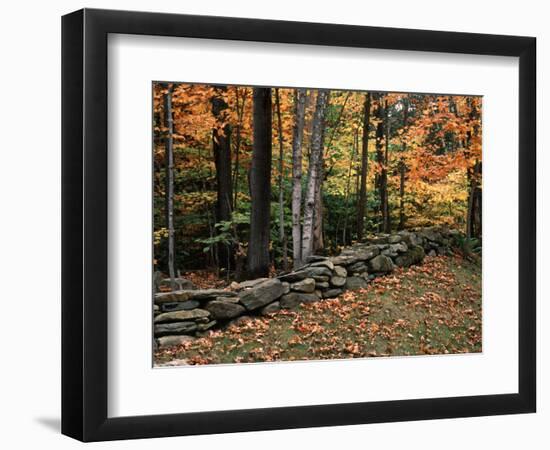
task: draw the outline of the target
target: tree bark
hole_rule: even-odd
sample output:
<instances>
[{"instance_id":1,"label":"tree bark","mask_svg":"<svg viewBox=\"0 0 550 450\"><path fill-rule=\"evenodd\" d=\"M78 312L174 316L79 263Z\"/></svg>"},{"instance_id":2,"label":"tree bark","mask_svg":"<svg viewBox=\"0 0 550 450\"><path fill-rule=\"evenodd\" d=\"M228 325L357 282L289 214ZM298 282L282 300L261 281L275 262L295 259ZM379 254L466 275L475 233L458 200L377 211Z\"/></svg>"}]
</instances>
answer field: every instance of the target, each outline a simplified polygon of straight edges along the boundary
<instances>
[{"instance_id":1,"label":"tree bark","mask_svg":"<svg viewBox=\"0 0 550 450\"><path fill-rule=\"evenodd\" d=\"M233 209L236 210L237 208L237 202L239 175L239 162L240 154L241 136L241 132L243 121L244 110L247 96L247 88L244 88L244 92L242 95L242 99L239 107L239 91L237 86L236 89L236 98L237 118L237 122L235 144L235 159L233 179L233 189L234 193L233 204Z\"/></svg>"},{"instance_id":2,"label":"tree bark","mask_svg":"<svg viewBox=\"0 0 550 450\"><path fill-rule=\"evenodd\" d=\"M349 199L351 195L351 177L353 167L355 162L356 154L358 150L358 131L356 128L353 139L352 151L350 159L347 177L347 181L346 185L344 198L345 212L343 228L342 245L347 245L348 241L347 237L347 233L349 214L349 210L350 206ZM337 224L337 232L339 226L340 220L339 216Z\"/></svg>"},{"instance_id":3,"label":"tree bark","mask_svg":"<svg viewBox=\"0 0 550 450\"><path fill-rule=\"evenodd\" d=\"M285 272L288 267L288 257L287 240L284 222L284 188L283 184L284 176L284 153L283 134L281 114L279 92L278 87L275 91L277 122L278 130L279 152L279 177L278 181L279 189L279 237L282 247L282 267Z\"/></svg>"},{"instance_id":4,"label":"tree bark","mask_svg":"<svg viewBox=\"0 0 550 450\"><path fill-rule=\"evenodd\" d=\"M166 180L166 218L168 233L168 246L167 250L168 256L168 269L171 289L176 291L175 274L175 240L174 217L174 164L173 141L174 127L172 107L172 99L173 87L171 84L164 96L164 102L166 134L165 146L166 170L165 178Z\"/></svg>"},{"instance_id":5,"label":"tree bark","mask_svg":"<svg viewBox=\"0 0 550 450\"><path fill-rule=\"evenodd\" d=\"M318 92L314 117L311 141L312 141L310 155L308 173L308 178L304 210L304 217L302 243L302 258L304 259L312 254L313 250L313 241L315 202L316 185L319 181L320 169L322 163L323 135L324 118L328 101L329 91L325 90L319 90Z\"/></svg>"},{"instance_id":6,"label":"tree bark","mask_svg":"<svg viewBox=\"0 0 550 450\"><path fill-rule=\"evenodd\" d=\"M305 115L306 89L297 89L295 92L295 117L293 135L293 147L292 151L293 155L292 176L292 229L293 251L293 265L295 269L302 265L302 254L301 256L302 244L301 213L302 193L302 186L301 182L302 174L302 145Z\"/></svg>"},{"instance_id":7,"label":"tree bark","mask_svg":"<svg viewBox=\"0 0 550 450\"><path fill-rule=\"evenodd\" d=\"M231 152L230 141L231 129L229 124L225 124L221 133L217 128L214 128L212 136L214 161L216 169L217 191L216 216L216 222L226 221L230 221L232 217L233 194L232 189ZM225 120L225 110L229 107L221 95L227 91L227 87L220 87L216 89L217 93L212 99L212 112L217 121L222 122ZM228 269L233 266L232 250L229 245L220 244L218 250L220 261L224 263Z\"/></svg>"},{"instance_id":8,"label":"tree bark","mask_svg":"<svg viewBox=\"0 0 550 450\"><path fill-rule=\"evenodd\" d=\"M406 216L405 218L404 206L405 182L406 166L403 154L405 153L406 149L406 145L405 130L407 125L409 104L407 98L403 102L403 126L402 153L399 164L399 174L400 178L399 189L399 220L398 229L403 230L405 226Z\"/></svg>"},{"instance_id":9,"label":"tree bark","mask_svg":"<svg viewBox=\"0 0 550 450\"><path fill-rule=\"evenodd\" d=\"M384 128L384 113L382 105L382 94L377 94L377 101L375 113L375 116L377 120L376 131L376 157L377 169L375 179L375 186L378 194L379 206L378 204L379 221L378 230L383 232L383 205L384 199L383 178L382 174L384 157L383 150Z\"/></svg>"},{"instance_id":10,"label":"tree bark","mask_svg":"<svg viewBox=\"0 0 550 450\"><path fill-rule=\"evenodd\" d=\"M388 101L385 99L384 116L385 140L384 157L382 165L381 178L381 195L382 217L382 231L385 233L391 233L391 227L389 211L388 193L387 184L388 151L390 136L390 132L388 108Z\"/></svg>"},{"instance_id":11,"label":"tree bark","mask_svg":"<svg viewBox=\"0 0 550 450\"><path fill-rule=\"evenodd\" d=\"M365 211L366 211L367 193L366 189L367 185L368 165L368 149L369 133L370 111L370 93L366 93L365 95L363 128L362 143L362 162L361 169L360 192L358 205L357 228L357 240L359 241L363 240Z\"/></svg>"},{"instance_id":12,"label":"tree bark","mask_svg":"<svg viewBox=\"0 0 550 450\"><path fill-rule=\"evenodd\" d=\"M321 148L319 160L318 159L317 180L315 186L314 218L313 235L313 246L312 253L320 252L324 250L323 227L324 214L323 207L323 203L322 188L325 177L324 158L325 124L324 120L321 132ZM327 100L327 107L328 105L328 98Z\"/></svg>"},{"instance_id":13,"label":"tree bark","mask_svg":"<svg viewBox=\"0 0 550 450\"><path fill-rule=\"evenodd\" d=\"M247 263L248 273L251 278L268 277L270 258L269 251L270 231L271 166L272 150L271 134L272 130L271 101L271 88L253 88L253 140L252 163L250 173L251 206L250 227L250 236Z\"/></svg>"}]
</instances>

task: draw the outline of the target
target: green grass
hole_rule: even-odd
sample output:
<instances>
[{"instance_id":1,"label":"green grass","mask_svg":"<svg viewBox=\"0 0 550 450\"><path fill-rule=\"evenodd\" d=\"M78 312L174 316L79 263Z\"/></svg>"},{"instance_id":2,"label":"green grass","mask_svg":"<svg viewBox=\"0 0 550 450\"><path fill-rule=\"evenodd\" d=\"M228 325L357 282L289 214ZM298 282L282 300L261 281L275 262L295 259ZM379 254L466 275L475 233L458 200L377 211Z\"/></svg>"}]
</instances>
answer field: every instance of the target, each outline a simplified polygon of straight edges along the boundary
<instances>
[{"instance_id":1,"label":"green grass","mask_svg":"<svg viewBox=\"0 0 550 450\"><path fill-rule=\"evenodd\" d=\"M301 305L295 310L279 312L267 317L256 317L247 322L210 332L204 337L175 348L155 353L156 364L162 364L174 359L184 360L188 364L208 364L331 359L477 352L481 352L481 267L458 257L429 257L419 266L399 270L388 276L377 279L364 290L344 293L339 298Z\"/></svg>"}]
</instances>

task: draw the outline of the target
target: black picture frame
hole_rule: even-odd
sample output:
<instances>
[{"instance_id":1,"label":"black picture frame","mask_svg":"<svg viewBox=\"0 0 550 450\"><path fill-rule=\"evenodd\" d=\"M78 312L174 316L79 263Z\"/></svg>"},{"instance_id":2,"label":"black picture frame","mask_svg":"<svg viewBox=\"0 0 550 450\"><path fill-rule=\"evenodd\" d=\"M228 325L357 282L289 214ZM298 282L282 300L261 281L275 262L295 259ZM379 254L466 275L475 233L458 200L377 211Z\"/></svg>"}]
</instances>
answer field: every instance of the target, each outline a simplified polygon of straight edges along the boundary
<instances>
[{"instance_id":1,"label":"black picture frame","mask_svg":"<svg viewBox=\"0 0 550 450\"><path fill-rule=\"evenodd\" d=\"M92 441L342 425L536 412L536 227L536 38L479 34L232 18L84 9L62 17L62 433L83 441ZM108 387L107 374L107 193L107 38L109 33L300 44L506 56L519 57L519 287L519 384L517 393L473 396L288 407L110 418L107 414Z\"/></svg>"}]
</instances>

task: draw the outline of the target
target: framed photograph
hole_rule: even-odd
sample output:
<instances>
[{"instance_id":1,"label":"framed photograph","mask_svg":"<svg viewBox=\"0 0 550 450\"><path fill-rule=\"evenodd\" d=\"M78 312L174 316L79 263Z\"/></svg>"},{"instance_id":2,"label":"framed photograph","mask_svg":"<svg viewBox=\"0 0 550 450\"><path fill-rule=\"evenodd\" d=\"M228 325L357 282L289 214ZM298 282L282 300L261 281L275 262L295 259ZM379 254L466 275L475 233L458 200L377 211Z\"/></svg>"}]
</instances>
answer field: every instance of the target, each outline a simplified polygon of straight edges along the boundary
<instances>
[{"instance_id":1,"label":"framed photograph","mask_svg":"<svg viewBox=\"0 0 550 450\"><path fill-rule=\"evenodd\" d=\"M536 246L535 145L536 38L311 23L84 9L62 17L62 433L83 441L94 441L536 412L535 283Z\"/></svg>"}]
</instances>

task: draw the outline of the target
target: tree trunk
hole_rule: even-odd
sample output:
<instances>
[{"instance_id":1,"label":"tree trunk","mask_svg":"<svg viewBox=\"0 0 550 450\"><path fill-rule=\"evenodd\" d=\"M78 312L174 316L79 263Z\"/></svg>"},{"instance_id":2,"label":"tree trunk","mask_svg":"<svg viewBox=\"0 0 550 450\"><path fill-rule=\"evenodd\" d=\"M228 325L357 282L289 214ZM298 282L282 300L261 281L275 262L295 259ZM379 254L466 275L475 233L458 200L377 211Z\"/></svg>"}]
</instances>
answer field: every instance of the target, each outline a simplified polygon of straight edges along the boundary
<instances>
[{"instance_id":1,"label":"tree trunk","mask_svg":"<svg viewBox=\"0 0 550 450\"><path fill-rule=\"evenodd\" d=\"M384 157L382 165L381 180L381 192L382 214L382 228L384 233L391 233L391 227L389 211L388 193L387 182L388 153L390 134L388 107L388 102L386 99L384 110L385 146Z\"/></svg>"},{"instance_id":2,"label":"tree trunk","mask_svg":"<svg viewBox=\"0 0 550 450\"><path fill-rule=\"evenodd\" d=\"M230 139L231 130L229 124L226 124L221 133L215 128L212 133L213 151L215 165L216 169L217 191L216 216L216 222L226 221L230 221L232 216L232 206L233 202L231 160ZM212 112L217 121L222 122L225 120L225 110L229 107L221 95L227 91L227 87L220 87L216 89L216 95L212 99ZM233 266L232 250L230 245L220 244L218 250L220 262L224 264L228 269Z\"/></svg>"},{"instance_id":3,"label":"tree trunk","mask_svg":"<svg viewBox=\"0 0 550 450\"><path fill-rule=\"evenodd\" d=\"M239 108L239 91L236 86L236 96L237 118L237 122L235 144L235 161L233 179L233 187L234 193L233 206L233 210L237 210L237 203L239 175L239 162L240 154L241 136L241 132L243 121L244 110L246 101L247 93L247 88L244 88L244 93L242 94L242 98L241 103Z\"/></svg>"},{"instance_id":4,"label":"tree trunk","mask_svg":"<svg viewBox=\"0 0 550 450\"><path fill-rule=\"evenodd\" d=\"M250 225L250 235L247 264L250 278L268 277L270 258L269 252L270 232L270 208L271 186L271 169L272 147L271 136L272 128L271 105L271 88L254 88L253 93L253 142L252 161L250 173L251 208Z\"/></svg>"},{"instance_id":5,"label":"tree trunk","mask_svg":"<svg viewBox=\"0 0 550 450\"><path fill-rule=\"evenodd\" d=\"M365 211L366 211L367 193L366 188L367 184L368 164L368 149L369 133L370 111L370 93L366 93L365 95L363 128L362 143L362 162L361 169L360 192L358 205L357 228L357 240L359 241L363 240Z\"/></svg>"},{"instance_id":6,"label":"tree trunk","mask_svg":"<svg viewBox=\"0 0 550 450\"><path fill-rule=\"evenodd\" d=\"M400 178L399 189L399 220L398 229L403 230L405 226L404 200L405 188L405 180L406 166L403 154L400 159L399 166L399 174ZM403 125L402 154L406 153L406 143L405 132L407 124L408 117L408 113L409 105L408 100L403 100Z\"/></svg>"},{"instance_id":7,"label":"tree trunk","mask_svg":"<svg viewBox=\"0 0 550 450\"><path fill-rule=\"evenodd\" d=\"M278 87L275 91L276 107L278 131L279 149L279 177L278 181L279 187L279 237L282 247L282 268L285 272L288 267L288 257L287 240L284 223L284 188L283 184L284 176L284 156L283 133L281 115L279 92Z\"/></svg>"},{"instance_id":8,"label":"tree trunk","mask_svg":"<svg viewBox=\"0 0 550 450\"><path fill-rule=\"evenodd\" d=\"M315 191L314 221L313 234L313 248L312 252L315 253L322 251L324 249L323 228L323 210L322 187L324 176L324 171L323 164L321 164L318 170L318 176ZM322 162L322 155L320 159Z\"/></svg>"},{"instance_id":9,"label":"tree trunk","mask_svg":"<svg viewBox=\"0 0 550 450\"><path fill-rule=\"evenodd\" d=\"M320 156L318 161L317 178L315 189L314 215L313 238L313 244L312 253L320 252L324 249L323 228L323 219L324 217L322 191L322 187L325 175L324 164L324 151L325 129L325 124L323 120L323 126L321 132L321 147ZM327 104L328 106L328 99Z\"/></svg>"},{"instance_id":10,"label":"tree trunk","mask_svg":"<svg viewBox=\"0 0 550 450\"><path fill-rule=\"evenodd\" d=\"M383 232L383 217L384 189L382 179L383 181L383 167L384 155L383 150L384 128L384 113L382 105L382 94L377 94L377 103L375 112L375 116L377 120L376 133L376 157L377 169L375 179L375 185L378 195L379 204L378 207L379 219L378 230Z\"/></svg>"},{"instance_id":11,"label":"tree trunk","mask_svg":"<svg viewBox=\"0 0 550 450\"><path fill-rule=\"evenodd\" d=\"M172 101L173 86L171 84L164 96L164 100L166 135L165 145L166 171L165 177L166 181L166 220L168 232L168 246L167 250L168 256L168 269L170 280L171 289L176 291L175 274L175 240L174 217L174 163L173 142L174 126L173 122Z\"/></svg>"},{"instance_id":12,"label":"tree trunk","mask_svg":"<svg viewBox=\"0 0 550 450\"><path fill-rule=\"evenodd\" d=\"M306 95L306 89L297 89L295 92L295 118L293 134L293 143L292 190L292 229L293 251L293 264L294 268L298 268L302 263L302 254L301 256L302 244L301 213L302 191L301 179L302 177L302 143L304 126Z\"/></svg>"},{"instance_id":13,"label":"tree trunk","mask_svg":"<svg viewBox=\"0 0 550 450\"><path fill-rule=\"evenodd\" d=\"M305 203L304 208L304 217L302 243L302 258L304 259L312 254L313 250L313 241L315 202L316 187L319 180L319 174L322 161L322 155L323 145L322 141L324 121L325 114L328 101L329 91L325 90L319 90L318 92L312 130L311 145Z\"/></svg>"},{"instance_id":14,"label":"tree trunk","mask_svg":"<svg viewBox=\"0 0 550 450\"><path fill-rule=\"evenodd\" d=\"M476 161L473 168L470 172L471 174L470 179L467 216L467 236L470 238L481 238L482 230L482 193L480 185L481 173L481 162Z\"/></svg>"},{"instance_id":15,"label":"tree trunk","mask_svg":"<svg viewBox=\"0 0 550 450\"><path fill-rule=\"evenodd\" d=\"M355 162L356 154L358 147L358 131L356 128L353 140L352 151L349 164L347 179L344 198L345 212L343 228L342 245L346 246L348 242L347 237L347 231L349 215L349 207L350 209L349 199L351 195L351 176L353 167ZM339 216L337 224L337 233L339 228L340 218Z\"/></svg>"}]
</instances>

